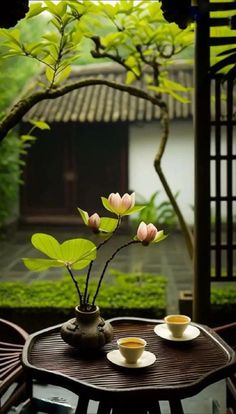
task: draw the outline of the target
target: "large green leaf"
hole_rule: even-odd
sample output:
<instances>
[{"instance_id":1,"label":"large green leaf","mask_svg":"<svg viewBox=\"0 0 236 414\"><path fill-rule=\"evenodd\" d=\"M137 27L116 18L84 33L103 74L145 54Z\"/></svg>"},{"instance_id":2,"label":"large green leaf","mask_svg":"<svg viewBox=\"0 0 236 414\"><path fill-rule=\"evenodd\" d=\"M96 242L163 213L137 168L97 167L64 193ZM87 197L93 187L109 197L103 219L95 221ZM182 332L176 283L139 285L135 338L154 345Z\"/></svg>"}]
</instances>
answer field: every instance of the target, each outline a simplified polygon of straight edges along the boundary
<instances>
[{"instance_id":1,"label":"large green leaf","mask_svg":"<svg viewBox=\"0 0 236 414\"><path fill-rule=\"evenodd\" d=\"M55 238L50 235L43 233L35 233L32 237L31 241L34 247L51 258L54 259L61 259L62 257L61 247L59 243Z\"/></svg>"},{"instance_id":2,"label":"large green leaf","mask_svg":"<svg viewBox=\"0 0 236 414\"><path fill-rule=\"evenodd\" d=\"M24 265L30 270L33 271L42 271L46 270L51 267L63 267L64 265L65 264L56 260L47 259L31 258L23 258Z\"/></svg>"},{"instance_id":3,"label":"large green leaf","mask_svg":"<svg viewBox=\"0 0 236 414\"><path fill-rule=\"evenodd\" d=\"M77 270L83 269L88 266L93 259L82 259L84 260L79 260L79 261L72 264L70 266L72 269Z\"/></svg>"},{"instance_id":4,"label":"large green leaf","mask_svg":"<svg viewBox=\"0 0 236 414\"><path fill-rule=\"evenodd\" d=\"M92 242L86 239L72 239L64 242L61 246L61 258L65 263L74 264L84 259L90 261L95 259L96 257L96 245Z\"/></svg>"}]
</instances>

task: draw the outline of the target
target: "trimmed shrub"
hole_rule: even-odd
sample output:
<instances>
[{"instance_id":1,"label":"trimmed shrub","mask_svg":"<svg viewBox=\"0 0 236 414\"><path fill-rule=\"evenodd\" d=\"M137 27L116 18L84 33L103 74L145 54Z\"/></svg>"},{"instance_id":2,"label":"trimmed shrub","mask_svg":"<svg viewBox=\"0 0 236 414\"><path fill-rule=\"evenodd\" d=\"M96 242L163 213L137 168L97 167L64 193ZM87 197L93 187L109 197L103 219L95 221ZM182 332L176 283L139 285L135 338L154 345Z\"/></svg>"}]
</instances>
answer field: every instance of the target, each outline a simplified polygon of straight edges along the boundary
<instances>
[{"instance_id":1,"label":"trimmed shrub","mask_svg":"<svg viewBox=\"0 0 236 414\"><path fill-rule=\"evenodd\" d=\"M73 316L74 307L78 304L78 299L72 282L68 277L58 281L36 281L31 283L17 282L2 282L0 285L0 316L12 320L31 332L56 323L62 322L68 318ZM111 282L104 282L98 297L97 303L101 310L101 314L104 318L108 318L118 316L138 316L158 318L162 318L166 312L166 296L167 280L165 277L148 274L126 274L116 271L112 271ZM91 297L97 285L97 280L93 279L90 284L91 290ZM77 279L81 287L84 282L84 277L78 277Z\"/></svg>"}]
</instances>

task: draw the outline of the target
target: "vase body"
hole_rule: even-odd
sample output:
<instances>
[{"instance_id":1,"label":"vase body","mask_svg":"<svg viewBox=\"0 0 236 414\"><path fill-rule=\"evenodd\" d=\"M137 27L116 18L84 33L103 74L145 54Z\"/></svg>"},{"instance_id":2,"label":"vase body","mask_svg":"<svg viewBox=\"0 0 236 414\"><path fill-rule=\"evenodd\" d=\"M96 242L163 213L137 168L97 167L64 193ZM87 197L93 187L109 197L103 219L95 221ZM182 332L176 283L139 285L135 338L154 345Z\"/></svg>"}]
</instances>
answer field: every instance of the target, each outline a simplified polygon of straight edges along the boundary
<instances>
[{"instance_id":1,"label":"vase body","mask_svg":"<svg viewBox=\"0 0 236 414\"><path fill-rule=\"evenodd\" d=\"M77 348L83 352L87 352L91 351L98 350L113 339L113 329L110 323L104 320L100 315L100 309L96 306L93 311L83 311L77 306L75 309L75 318L71 319L62 325L61 330L61 336L64 341L70 345Z\"/></svg>"}]
</instances>

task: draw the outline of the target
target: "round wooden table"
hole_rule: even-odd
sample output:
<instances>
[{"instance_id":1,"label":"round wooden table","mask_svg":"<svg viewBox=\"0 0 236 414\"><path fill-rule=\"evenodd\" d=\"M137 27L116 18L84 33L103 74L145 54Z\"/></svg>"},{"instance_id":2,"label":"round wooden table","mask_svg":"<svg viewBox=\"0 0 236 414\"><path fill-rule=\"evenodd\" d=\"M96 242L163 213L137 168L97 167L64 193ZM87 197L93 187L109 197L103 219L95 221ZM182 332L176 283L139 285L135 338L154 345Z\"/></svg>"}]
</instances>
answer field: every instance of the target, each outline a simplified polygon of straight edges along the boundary
<instances>
[{"instance_id":1,"label":"round wooden table","mask_svg":"<svg viewBox=\"0 0 236 414\"><path fill-rule=\"evenodd\" d=\"M168 400L171 408L171 413L178 414L183 413L181 399L193 396L209 385L230 375L236 367L236 360L234 351L210 328L196 324L191 324L200 330L200 335L193 340L182 342L171 341L159 337L154 331L154 326L164 322L160 320L124 317L109 319L114 328L114 340L92 357L80 355L79 350L72 348L61 339L60 332L61 324L32 334L26 342L23 352L23 365L29 380L36 379L44 383L58 385L76 393L79 397L76 414L87 413L89 399L99 401L98 414L115 413L132 414L144 413L155 414L160 413L159 400ZM106 356L108 352L117 348L116 340L123 336L140 336L148 342L146 350L156 354L156 361L151 365L145 368L133 369L121 367L111 363Z\"/></svg>"}]
</instances>

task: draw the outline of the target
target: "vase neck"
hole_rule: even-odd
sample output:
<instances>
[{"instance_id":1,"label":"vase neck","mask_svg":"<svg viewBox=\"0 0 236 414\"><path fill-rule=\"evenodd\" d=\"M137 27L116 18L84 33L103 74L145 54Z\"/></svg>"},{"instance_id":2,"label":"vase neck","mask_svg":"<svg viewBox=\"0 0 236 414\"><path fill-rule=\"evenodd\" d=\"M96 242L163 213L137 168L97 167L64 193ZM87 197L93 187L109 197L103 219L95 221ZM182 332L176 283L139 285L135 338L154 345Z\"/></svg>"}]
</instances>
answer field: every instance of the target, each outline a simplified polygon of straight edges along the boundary
<instances>
[{"instance_id":1,"label":"vase neck","mask_svg":"<svg viewBox=\"0 0 236 414\"><path fill-rule=\"evenodd\" d=\"M79 308L81 307L77 306L76 305L75 310L76 317L80 319L80 320L87 321L92 320L96 318L100 315L100 311L98 306L94 306L91 311L86 311Z\"/></svg>"}]
</instances>

